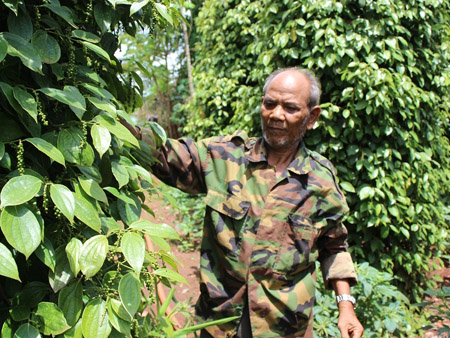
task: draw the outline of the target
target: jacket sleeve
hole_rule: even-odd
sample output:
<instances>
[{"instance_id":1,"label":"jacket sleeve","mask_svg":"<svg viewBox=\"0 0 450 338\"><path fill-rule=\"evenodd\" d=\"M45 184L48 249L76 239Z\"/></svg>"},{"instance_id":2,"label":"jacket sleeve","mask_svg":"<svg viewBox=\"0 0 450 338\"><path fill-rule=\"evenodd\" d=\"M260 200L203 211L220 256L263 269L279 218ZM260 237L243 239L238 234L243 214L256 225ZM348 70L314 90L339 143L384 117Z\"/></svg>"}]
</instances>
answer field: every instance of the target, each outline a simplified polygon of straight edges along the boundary
<instances>
[{"instance_id":1,"label":"jacket sleeve","mask_svg":"<svg viewBox=\"0 0 450 338\"><path fill-rule=\"evenodd\" d=\"M206 188L201 158L206 157L207 147L207 141L203 141L196 143L191 139L187 138L178 140L172 139L168 139L164 145L153 151L153 155L157 158L157 162L151 166L151 170L154 175L167 184L188 193L195 194L206 192ZM144 128L143 133L143 140L150 142L151 136L144 133L152 133Z\"/></svg>"},{"instance_id":2,"label":"jacket sleeve","mask_svg":"<svg viewBox=\"0 0 450 338\"><path fill-rule=\"evenodd\" d=\"M345 226L343 225L342 220L349 210L345 197L337 184L334 169L332 167L331 174L333 183L329 185L328 193L324 195L318 211L318 215L322 226L322 230L317 243L319 251L319 259L324 282L327 289L331 289L330 279L347 279L351 285L357 284L357 277L352 259L348 249L347 238L348 232Z\"/></svg>"}]
</instances>

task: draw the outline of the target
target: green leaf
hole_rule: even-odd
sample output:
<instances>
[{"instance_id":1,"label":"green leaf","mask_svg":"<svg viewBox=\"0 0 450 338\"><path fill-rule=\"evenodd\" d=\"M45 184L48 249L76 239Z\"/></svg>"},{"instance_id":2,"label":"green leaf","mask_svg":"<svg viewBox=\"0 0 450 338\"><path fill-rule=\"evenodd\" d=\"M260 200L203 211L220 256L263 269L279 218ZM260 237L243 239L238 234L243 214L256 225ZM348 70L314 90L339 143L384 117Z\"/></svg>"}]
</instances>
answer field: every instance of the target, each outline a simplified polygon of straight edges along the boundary
<instances>
[{"instance_id":1,"label":"green leaf","mask_svg":"<svg viewBox=\"0 0 450 338\"><path fill-rule=\"evenodd\" d=\"M122 303L124 307L131 317L133 318L139 307L141 300L141 285L138 277L133 272L129 272L121 278L119 285L119 295Z\"/></svg>"},{"instance_id":2,"label":"green leaf","mask_svg":"<svg viewBox=\"0 0 450 338\"><path fill-rule=\"evenodd\" d=\"M111 324L117 331L123 334L128 337L131 336L130 329L130 323L127 321L121 318L114 310L114 308L119 308L121 305L121 307L125 312L126 310L122 307L120 302L115 299L109 299L107 304L108 308L108 317ZM129 316L127 313L127 317Z\"/></svg>"},{"instance_id":3,"label":"green leaf","mask_svg":"<svg viewBox=\"0 0 450 338\"><path fill-rule=\"evenodd\" d=\"M65 332L63 337L66 338L83 338L82 332L81 321L82 320L78 320L78 322L72 328Z\"/></svg>"},{"instance_id":4,"label":"green leaf","mask_svg":"<svg viewBox=\"0 0 450 338\"><path fill-rule=\"evenodd\" d=\"M71 269L69 262L67 258L64 246L61 246L56 249L56 256L55 254L56 261L54 273L53 271L49 271L49 283L55 293L57 292L65 286L72 280L74 276Z\"/></svg>"},{"instance_id":5,"label":"green leaf","mask_svg":"<svg viewBox=\"0 0 450 338\"><path fill-rule=\"evenodd\" d=\"M71 326L75 325L80 317L82 311L83 301L83 290L82 283L80 279L73 281L62 289L60 291L58 297L58 305L61 309L64 314L68 324Z\"/></svg>"},{"instance_id":6,"label":"green leaf","mask_svg":"<svg viewBox=\"0 0 450 338\"><path fill-rule=\"evenodd\" d=\"M59 132L57 142L57 146L63 155L66 161L77 164L81 166L86 166L88 167L92 165L95 157L92 147L85 141L83 147L81 147L83 143L83 134L81 130L75 127L69 127L68 129L64 129Z\"/></svg>"},{"instance_id":7,"label":"green leaf","mask_svg":"<svg viewBox=\"0 0 450 338\"><path fill-rule=\"evenodd\" d=\"M73 30L72 32L72 36L78 39L79 39L93 43L99 43L101 39L100 37L92 33L81 30Z\"/></svg>"},{"instance_id":8,"label":"green leaf","mask_svg":"<svg viewBox=\"0 0 450 338\"><path fill-rule=\"evenodd\" d=\"M142 8L148 4L149 2L149 0L139 0L137 1L132 3L131 7L130 8L130 16L131 16L136 13Z\"/></svg>"},{"instance_id":9,"label":"green leaf","mask_svg":"<svg viewBox=\"0 0 450 338\"><path fill-rule=\"evenodd\" d=\"M17 35L11 33L3 32L3 37L8 43L8 49L7 53L12 56L19 57L24 65L35 72L42 74L42 61L36 49L27 41L21 37Z\"/></svg>"},{"instance_id":10,"label":"green leaf","mask_svg":"<svg viewBox=\"0 0 450 338\"><path fill-rule=\"evenodd\" d=\"M2 230L5 237L9 244L28 258L40 244L41 240L41 226L35 214L23 205L19 206L13 206L5 207L1 214L0 221Z\"/></svg>"},{"instance_id":11,"label":"green leaf","mask_svg":"<svg viewBox=\"0 0 450 338\"><path fill-rule=\"evenodd\" d=\"M58 0L50 0L50 3L45 3L43 6L49 9L57 15L59 16L72 26L72 27L76 29L79 28L74 24L75 16L72 11L68 7L64 6L61 6Z\"/></svg>"},{"instance_id":12,"label":"green leaf","mask_svg":"<svg viewBox=\"0 0 450 338\"><path fill-rule=\"evenodd\" d=\"M355 193L356 191L354 187L350 182L343 181L338 185L340 185L342 189L348 192L352 192Z\"/></svg>"},{"instance_id":13,"label":"green leaf","mask_svg":"<svg viewBox=\"0 0 450 338\"><path fill-rule=\"evenodd\" d=\"M116 221L112 218L108 217L101 217L102 227L102 231L105 233L107 233L111 231L119 231L123 229L123 226L122 226Z\"/></svg>"},{"instance_id":14,"label":"green leaf","mask_svg":"<svg viewBox=\"0 0 450 338\"><path fill-rule=\"evenodd\" d=\"M121 248L125 258L138 275L139 275L143 265L145 254L145 241L142 235L132 232L126 232L123 236L121 242Z\"/></svg>"},{"instance_id":15,"label":"green leaf","mask_svg":"<svg viewBox=\"0 0 450 338\"><path fill-rule=\"evenodd\" d=\"M91 179L85 178L79 175L78 179L83 190L90 196L97 200L102 202L106 204L108 204L108 200L106 194L97 182Z\"/></svg>"},{"instance_id":16,"label":"green leaf","mask_svg":"<svg viewBox=\"0 0 450 338\"><path fill-rule=\"evenodd\" d=\"M171 16L169 14L167 8L164 4L158 3L154 3L154 5L157 10L162 17L169 23L173 26L173 20Z\"/></svg>"},{"instance_id":17,"label":"green leaf","mask_svg":"<svg viewBox=\"0 0 450 338\"><path fill-rule=\"evenodd\" d=\"M111 135L108 129L107 128L97 124L94 124L91 129L91 136L93 141L93 145L99 154L101 158L105 152L109 149L111 142Z\"/></svg>"},{"instance_id":18,"label":"green leaf","mask_svg":"<svg viewBox=\"0 0 450 338\"><path fill-rule=\"evenodd\" d=\"M132 165L132 166L128 168L128 170L132 170L138 174L144 179L148 182L152 184L153 180L151 176L148 171L144 168L138 165Z\"/></svg>"},{"instance_id":19,"label":"green leaf","mask_svg":"<svg viewBox=\"0 0 450 338\"><path fill-rule=\"evenodd\" d=\"M131 193L130 197L134 202L130 204L126 203L119 199L117 203L118 210L123 222L127 224L127 225L132 223L140 219L142 209L141 208L141 204L138 197L132 194Z\"/></svg>"},{"instance_id":20,"label":"green leaf","mask_svg":"<svg viewBox=\"0 0 450 338\"><path fill-rule=\"evenodd\" d=\"M111 23L113 22L115 14L116 14L112 8L106 4L101 2L98 2L94 7L94 17L96 22L102 33L104 33L110 30L111 28Z\"/></svg>"},{"instance_id":21,"label":"green leaf","mask_svg":"<svg viewBox=\"0 0 450 338\"><path fill-rule=\"evenodd\" d=\"M5 154L5 145L4 143L0 141L0 159L2 159Z\"/></svg>"},{"instance_id":22,"label":"green leaf","mask_svg":"<svg viewBox=\"0 0 450 338\"><path fill-rule=\"evenodd\" d=\"M57 335L67 331L70 327L67 323L63 313L59 307L55 303L49 302L40 302L37 307L36 315L41 318L44 325L43 329L45 335Z\"/></svg>"},{"instance_id":23,"label":"green leaf","mask_svg":"<svg viewBox=\"0 0 450 338\"><path fill-rule=\"evenodd\" d=\"M56 39L42 30L38 30L33 34L31 42L33 46L38 52L41 59L43 63L50 64L54 64L58 62L61 56L61 50L59 45Z\"/></svg>"},{"instance_id":24,"label":"green leaf","mask_svg":"<svg viewBox=\"0 0 450 338\"><path fill-rule=\"evenodd\" d=\"M188 284L188 283L185 278L175 271L169 270L166 268L161 268L151 272L155 275L167 278L172 280L175 281L183 283Z\"/></svg>"},{"instance_id":25,"label":"green leaf","mask_svg":"<svg viewBox=\"0 0 450 338\"><path fill-rule=\"evenodd\" d=\"M134 205L136 208L137 206L135 202L135 201L124 193L120 192L117 188L111 187L106 187L103 189L109 192L114 196L123 201L126 203Z\"/></svg>"},{"instance_id":26,"label":"green leaf","mask_svg":"<svg viewBox=\"0 0 450 338\"><path fill-rule=\"evenodd\" d=\"M16 15L18 15L19 1L20 0L2 0L3 4L11 10Z\"/></svg>"},{"instance_id":27,"label":"green leaf","mask_svg":"<svg viewBox=\"0 0 450 338\"><path fill-rule=\"evenodd\" d=\"M89 302L86 306L83 312L82 321L82 333L85 338L108 338L111 331L111 327L109 322L107 313L106 302L100 298L98 298Z\"/></svg>"},{"instance_id":28,"label":"green leaf","mask_svg":"<svg viewBox=\"0 0 450 338\"><path fill-rule=\"evenodd\" d=\"M358 194L360 199L362 200L373 197L375 193L375 191L372 187L366 186L359 190Z\"/></svg>"},{"instance_id":29,"label":"green leaf","mask_svg":"<svg viewBox=\"0 0 450 338\"><path fill-rule=\"evenodd\" d=\"M111 62L111 60L108 53L102 48L101 47L90 42L81 40L80 42L88 49L95 53L102 58L108 61L109 62Z\"/></svg>"},{"instance_id":30,"label":"green leaf","mask_svg":"<svg viewBox=\"0 0 450 338\"><path fill-rule=\"evenodd\" d=\"M108 91L105 89L94 85L89 83L85 83L81 85L88 90L93 94L108 101L114 101L115 99L113 95Z\"/></svg>"},{"instance_id":31,"label":"green leaf","mask_svg":"<svg viewBox=\"0 0 450 338\"><path fill-rule=\"evenodd\" d=\"M215 325L219 325L241 318L238 316L233 316L231 317L223 318L218 320L210 321L179 330L174 332L174 338L185 337L187 334L192 333L207 327Z\"/></svg>"},{"instance_id":32,"label":"green leaf","mask_svg":"<svg viewBox=\"0 0 450 338\"><path fill-rule=\"evenodd\" d=\"M66 186L59 184L52 184L50 187L50 196L53 202L56 206L68 220L72 223L75 213L75 206L76 208L75 198L72 192Z\"/></svg>"},{"instance_id":33,"label":"green leaf","mask_svg":"<svg viewBox=\"0 0 450 338\"><path fill-rule=\"evenodd\" d=\"M152 121L148 123L155 134L158 135L158 136L162 144L165 144L167 140L167 136L165 130L157 123Z\"/></svg>"},{"instance_id":34,"label":"green leaf","mask_svg":"<svg viewBox=\"0 0 450 338\"><path fill-rule=\"evenodd\" d=\"M25 323L26 324L22 324L17 330L14 335L14 338L41 338L41 336L38 330L33 326L31 324Z\"/></svg>"},{"instance_id":35,"label":"green leaf","mask_svg":"<svg viewBox=\"0 0 450 338\"><path fill-rule=\"evenodd\" d=\"M22 89L18 87L14 87L13 90L14 97L20 105L33 119L36 123L38 122L37 117L38 117L37 104L34 97L25 90Z\"/></svg>"},{"instance_id":36,"label":"green leaf","mask_svg":"<svg viewBox=\"0 0 450 338\"><path fill-rule=\"evenodd\" d=\"M71 271L73 272L74 276L77 276L80 270L79 258L84 245L82 243L78 238L73 237L69 242L66 247L65 250L70 267Z\"/></svg>"},{"instance_id":37,"label":"green leaf","mask_svg":"<svg viewBox=\"0 0 450 338\"><path fill-rule=\"evenodd\" d=\"M5 184L0 194L1 203L1 207L9 206L18 205L22 204L30 200L39 193L42 187L43 183L40 179L30 175L21 175L23 176L18 176L11 179Z\"/></svg>"},{"instance_id":38,"label":"green leaf","mask_svg":"<svg viewBox=\"0 0 450 338\"><path fill-rule=\"evenodd\" d=\"M81 194L74 194L75 200L75 217L84 223L97 232L100 232L101 228L101 221L99 217L98 212L92 205L89 201L84 198Z\"/></svg>"},{"instance_id":39,"label":"green leaf","mask_svg":"<svg viewBox=\"0 0 450 338\"><path fill-rule=\"evenodd\" d=\"M0 275L20 281L17 265L12 255L12 254L6 246L1 243L0 244Z\"/></svg>"},{"instance_id":40,"label":"green leaf","mask_svg":"<svg viewBox=\"0 0 450 338\"><path fill-rule=\"evenodd\" d=\"M78 166L78 168L83 175L88 178L92 179L98 183L100 183L102 182L102 178L101 174L99 170L96 166L87 166L89 167Z\"/></svg>"},{"instance_id":41,"label":"green leaf","mask_svg":"<svg viewBox=\"0 0 450 338\"><path fill-rule=\"evenodd\" d=\"M0 63L6 57L8 48L8 44L4 38L0 34Z\"/></svg>"},{"instance_id":42,"label":"green leaf","mask_svg":"<svg viewBox=\"0 0 450 338\"><path fill-rule=\"evenodd\" d=\"M111 163L113 176L114 176L119 184L119 189L129 183L129 175L127 170L125 166L121 165L118 161L113 160Z\"/></svg>"},{"instance_id":43,"label":"green leaf","mask_svg":"<svg viewBox=\"0 0 450 338\"><path fill-rule=\"evenodd\" d=\"M11 13L10 11L7 19L8 31L15 34L21 36L24 40L29 41L33 33L33 24L26 10L21 10L16 14Z\"/></svg>"},{"instance_id":44,"label":"green leaf","mask_svg":"<svg viewBox=\"0 0 450 338\"><path fill-rule=\"evenodd\" d=\"M108 113L112 116L116 116L117 115L117 111L115 106L109 102L103 100L96 97L88 97L89 102L90 102L97 108L102 111L104 111Z\"/></svg>"},{"instance_id":45,"label":"green leaf","mask_svg":"<svg viewBox=\"0 0 450 338\"><path fill-rule=\"evenodd\" d=\"M56 263L56 260L55 255L56 257L55 251L52 244L48 239L49 238L44 238L43 244L42 242L35 251L36 256L48 267L53 271L54 271Z\"/></svg>"},{"instance_id":46,"label":"green leaf","mask_svg":"<svg viewBox=\"0 0 450 338\"><path fill-rule=\"evenodd\" d=\"M170 239L178 240L180 239L178 233L170 226L166 224L156 224L150 221L146 220L140 220L130 224L131 225L128 227L138 230L142 231L146 233L151 236L153 236Z\"/></svg>"},{"instance_id":47,"label":"green leaf","mask_svg":"<svg viewBox=\"0 0 450 338\"><path fill-rule=\"evenodd\" d=\"M76 87L70 86L65 86L63 91L59 89L53 88L44 88L38 89L43 93L48 96L60 102L79 109L83 111L87 110L86 109L86 103L85 99Z\"/></svg>"},{"instance_id":48,"label":"green leaf","mask_svg":"<svg viewBox=\"0 0 450 338\"><path fill-rule=\"evenodd\" d=\"M29 142L32 144L39 150L45 154L53 160L65 166L65 160L63 154L59 151L57 147L41 138L29 138L25 140Z\"/></svg>"},{"instance_id":49,"label":"green leaf","mask_svg":"<svg viewBox=\"0 0 450 338\"><path fill-rule=\"evenodd\" d=\"M96 236L89 238L84 244L80 255L79 262L82 273L88 278L93 277L101 268L108 252L108 241L105 235L97 235Z\"/></svg>"},{"instance_id":50,"label":"green leaf","mask_svg":"<svg viewBox=\"0 0 450 338\"><path fill-rule=\"evenodd\" d=\"M109 131L120 139L126 141L135 146L139 148L139 142L128 129L119 122L108 116L104 115L98 115L93 119L98 123L109 130Z\"/></svg>"}]
</instances>

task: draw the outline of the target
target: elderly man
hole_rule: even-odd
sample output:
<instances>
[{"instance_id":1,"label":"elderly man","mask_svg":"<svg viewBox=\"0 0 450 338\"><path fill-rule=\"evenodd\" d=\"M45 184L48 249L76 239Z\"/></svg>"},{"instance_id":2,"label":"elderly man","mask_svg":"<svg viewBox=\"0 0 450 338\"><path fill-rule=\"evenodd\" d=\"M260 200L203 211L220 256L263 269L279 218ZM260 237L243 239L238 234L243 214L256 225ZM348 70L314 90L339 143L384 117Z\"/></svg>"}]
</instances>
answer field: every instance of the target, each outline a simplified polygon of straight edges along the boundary
<instances>
[{"instance_id":1,"label":"elderly man","mask_svg":"<svg viewBox=\"0 0 450 338\"><path fill-rule=\"evenodd\" d=\"M354 298L350 296L350 286L356 282L354 267L346 245L347 232L341 221L348 209L345 198L337 184L335 170L330 162L320 155L307 149L302 141L306 131L313 127L321 112L319 105L320 90L318 81L311 72L302 69L290 68L276 71L268 77L263 90L261 113L263 138L251 138L240 130L229 136L215 137L195 142L191 139L169 140L158 151L159 164L153 166L153 173L166 183L189 193L206 193L206 211L201 248L200 282L201 294L196 306L196 314L208 321L237 315L240 319L218 326L209 327L201 333L201 337L312 337L312 327L315 286L315 262L319 260L326 287L335 289L340 312L338 325L343 337L360 337L364 330L354 314ZM138 136L151 143L148 131L143 131Z\"/></svg>"}]
</instances>

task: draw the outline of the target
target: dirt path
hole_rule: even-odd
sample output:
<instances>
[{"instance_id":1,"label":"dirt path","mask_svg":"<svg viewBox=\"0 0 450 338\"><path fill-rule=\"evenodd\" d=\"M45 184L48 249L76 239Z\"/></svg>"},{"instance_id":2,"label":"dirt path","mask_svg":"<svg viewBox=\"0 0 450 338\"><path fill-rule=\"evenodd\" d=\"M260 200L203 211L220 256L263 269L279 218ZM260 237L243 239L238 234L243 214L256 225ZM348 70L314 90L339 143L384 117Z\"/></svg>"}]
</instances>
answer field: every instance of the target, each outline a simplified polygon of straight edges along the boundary
<instances>
[{"instance_id":1,"label":"dirt path","mask_svg":"<svg viewBox=\"0 0 450 338\"><path fill-rule=\"evenodd\" d=\"M187 310L190 314L194 315L194 306L199 294L198 266L199 268L200 255L198 251L194 252L180 252L177 246L172 244L171 246L172 252L181 264L179 264L179 273L187 280L189 284L177 284L174 297L177 302L184 303ZM165 205L164 201L161 196L154 195L147 200L147 204L152 211L154 212L155 216L152 215L143 210L142 217L156 223L165 223L175 228L178 221L176 216L169 206ZM182 327L186 321L186 317L180 314L175 317ZM166 296L170 290L168 288L164 288ZM174 302L170 305L174 306Z\"/></svg>"}]
</instances>

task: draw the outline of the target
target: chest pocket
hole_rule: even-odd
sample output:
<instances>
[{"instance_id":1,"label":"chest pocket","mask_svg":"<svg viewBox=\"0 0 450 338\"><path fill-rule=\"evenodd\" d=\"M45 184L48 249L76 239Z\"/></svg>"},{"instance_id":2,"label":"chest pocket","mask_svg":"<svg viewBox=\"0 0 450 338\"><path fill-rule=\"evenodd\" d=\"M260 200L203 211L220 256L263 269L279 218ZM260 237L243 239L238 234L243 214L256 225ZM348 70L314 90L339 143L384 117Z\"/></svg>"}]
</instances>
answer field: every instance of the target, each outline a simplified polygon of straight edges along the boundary
<instances>
[{"instance_id":1,"label":"chest pocket","mask_svg":"<svg viewBox=\"0 0 450 338\"><path fill-rule=\"evenodd\" d=\"M237 196L212 190L209 190L205 200L206 205L210 208L207 213L207 226L204 230L208 236L214 236L218 244L227 255L235 256L239 255L241 239L247 213L250 206L250 202L244 201Z\"/></svg>"},{"instance_id":2,"label":"chest pocket","mask_svg":"<svg viewBox=\"0 0 450 338\"><path fill-rule=\"evenodd\" d=\"M318 251L315 245L319 235L320 229L314 226L312 220L301 215L296 215L290 214L284 226L284 230L280 244L280 246L274 266L275 271L282 274L295 274L309 267L318 257Z\"/></svg>"}]
</instances>

